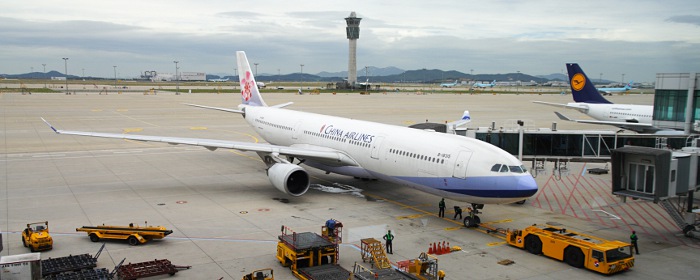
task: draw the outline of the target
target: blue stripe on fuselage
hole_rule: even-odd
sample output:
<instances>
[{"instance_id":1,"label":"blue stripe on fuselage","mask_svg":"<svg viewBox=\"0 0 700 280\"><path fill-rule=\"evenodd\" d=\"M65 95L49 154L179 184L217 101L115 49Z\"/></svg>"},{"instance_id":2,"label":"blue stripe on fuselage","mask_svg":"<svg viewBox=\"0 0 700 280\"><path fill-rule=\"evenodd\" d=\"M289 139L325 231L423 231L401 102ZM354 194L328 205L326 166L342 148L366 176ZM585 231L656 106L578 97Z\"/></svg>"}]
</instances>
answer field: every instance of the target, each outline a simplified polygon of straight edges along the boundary
<instances>
[{"instance_id":1,"label":"blue stripe on fuselage","mask_svg":"<svg viewBox=\"0 0 700 280\"><path fill-rule=\"evenodd\" d=\"M438 190L463 195L488 198L514 198L529 197L533 195L537 192L537 184L531 176L495 176L471 177L464 179L449 177L438 178L432 177L396 177L394 178L425 186L429 186Z\"/></svg>"}]
</instances>

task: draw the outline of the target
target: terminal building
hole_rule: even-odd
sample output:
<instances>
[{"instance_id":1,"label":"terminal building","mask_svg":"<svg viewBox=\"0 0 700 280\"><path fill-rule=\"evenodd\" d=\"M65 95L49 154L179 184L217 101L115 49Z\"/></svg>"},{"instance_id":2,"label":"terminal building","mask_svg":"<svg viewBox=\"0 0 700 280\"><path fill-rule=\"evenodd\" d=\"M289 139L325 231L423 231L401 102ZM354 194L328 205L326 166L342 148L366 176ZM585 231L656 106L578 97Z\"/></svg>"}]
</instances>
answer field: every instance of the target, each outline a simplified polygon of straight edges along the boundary
<instances>
[{"instance_id":1,"label":"terminal building","mask_svg":"<svg viewBox=\"0 0 700 280\"><path fill-rule=\"evenodd\" d=\"M699 76L695 73L658 73L656 79L653 119L653 125L660 127L684 131L686 135L694 133L700 133L700 103Z\"/></svg>"}]
</instances>

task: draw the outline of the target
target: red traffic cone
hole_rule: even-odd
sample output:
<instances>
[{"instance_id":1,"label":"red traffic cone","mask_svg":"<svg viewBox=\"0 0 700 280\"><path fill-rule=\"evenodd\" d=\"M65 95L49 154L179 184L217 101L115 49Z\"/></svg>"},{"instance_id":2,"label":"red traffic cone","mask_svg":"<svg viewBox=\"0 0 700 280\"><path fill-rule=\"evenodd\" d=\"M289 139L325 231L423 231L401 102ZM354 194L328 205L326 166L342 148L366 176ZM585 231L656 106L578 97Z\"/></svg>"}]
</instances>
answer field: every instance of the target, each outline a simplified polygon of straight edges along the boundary
<instances>
[{"instance_id":1,"label":"red traffic cone","mask_svg":"<svg viewBox=\"0 0 700 280\"><path fill-rule=\"evenodd\" d=\"M428 254L434 254L434 248L433 250L434 244L432 243L430 243L428 251Z\"/></svg>"},{"instance_id":2,"label":"red traffic cone","mask_svg":"<svg viewBox=\"0 0 700 280\"><path fill-rule=\"evenodd\" d=\"M451 253L451 248L449 242L447 242L446 250L446 254L449 253Z\"/></svg>"},{"instance_id":3,"label":"red traffic cone","mask_svg":"<svg viewBox=\"0 0 700 280\"><path fill-rule=\"evenodd\" d=\"M442 248L441 253L442 254L446 254L447 252L447 248L444 240L442 243L441 250Z\"/></svg>"}]
</instances>

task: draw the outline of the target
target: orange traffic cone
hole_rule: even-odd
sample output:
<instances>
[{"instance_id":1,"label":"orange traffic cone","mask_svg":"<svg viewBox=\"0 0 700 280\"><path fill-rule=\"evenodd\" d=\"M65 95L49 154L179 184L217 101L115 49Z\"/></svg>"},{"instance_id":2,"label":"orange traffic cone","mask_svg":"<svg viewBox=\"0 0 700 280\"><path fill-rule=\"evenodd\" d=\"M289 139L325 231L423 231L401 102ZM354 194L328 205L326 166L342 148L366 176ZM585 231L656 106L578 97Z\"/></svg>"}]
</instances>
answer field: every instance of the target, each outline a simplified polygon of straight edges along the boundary
<instances>
[{"instance_id":1,"label":"orange traffic cone","mask_svg":"<svg viewBox=\"0 0 700 280\"><path fill-rule=\"evenodd\" d=\"M446 254L448 249L446 246L445 241L442 242L442 247L441 247L442 249L441 254Z\"/></svg>"},{"instance_id":2,"label":"orange traffic cone","mask_svg":"<svg viewBox=\"0 0 700 280\"><path fill-rule=\"evenodd\" d=\"M439 242L438 242L436 254L439 255L441 255L443 252L442 244Z\"/></svg>"},{"instance_id":3,"label":"orange traffic cone","mask_svg":"<svg viewBox=\"0 0 700 280\"><path fill-rule=\"evenodd\" d=\"M448 254L446 253L451 253L451 248L449 242L447 242L446 251L445 253Z\"/></svg>"},{"instance_id":4,"label":"orange traffic cone","mask_svg":"<svg viewBox=\"0 0 700 280\"><path fill-rule=\"evenodd\" d=\"M433 250L434 244L432 243L430 243L428 251L428 254L434 254L434 248Z\"/></svg>"}]
</instances>

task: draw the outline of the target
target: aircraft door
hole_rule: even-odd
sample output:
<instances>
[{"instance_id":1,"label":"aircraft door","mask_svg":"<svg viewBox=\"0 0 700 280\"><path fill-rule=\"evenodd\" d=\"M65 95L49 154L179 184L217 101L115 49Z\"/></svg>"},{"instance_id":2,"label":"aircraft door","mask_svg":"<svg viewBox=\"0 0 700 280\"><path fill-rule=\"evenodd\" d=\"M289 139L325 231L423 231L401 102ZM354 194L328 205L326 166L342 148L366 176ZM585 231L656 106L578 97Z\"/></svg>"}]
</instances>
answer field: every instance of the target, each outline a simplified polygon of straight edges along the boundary
<instances>
[{"instance_id":1,"label":"aircraft door","mask_svg":"<svg viewBox=\"0 0 700 280\"><path fill-rule=\"evenodd\" d=\"M380 154L380 150L384 137L380 136L378 136L374 138L374 140L371 145L371 157L375 159L379 159Z\"/></svg>"},{"instance_id":2,"label":"aircraft door","mask_svg":"<svg viewBox=\"0 0 700 280\"><path fill-rule=\"evenodd\" d=\"M301 122L297 122L294 127L294 131L292 135L292 139L298 139L299 135L300 135L302 130L301 126L302 124Z\"/></svg>"},{"instance_id":3,"label":"aircraft door","mask_svg":"<svg viewBox=\"0 0 700 280\"><path fill-rule=\"evenodd\" d=\"M453 170L453 174L452 176L456 178L464 179L466 178L466 174L468 163L472 155L472 151L466 151L462 150L464 151L460 151L455 161L455 165Z\"/></svg>"}]
</instances>

